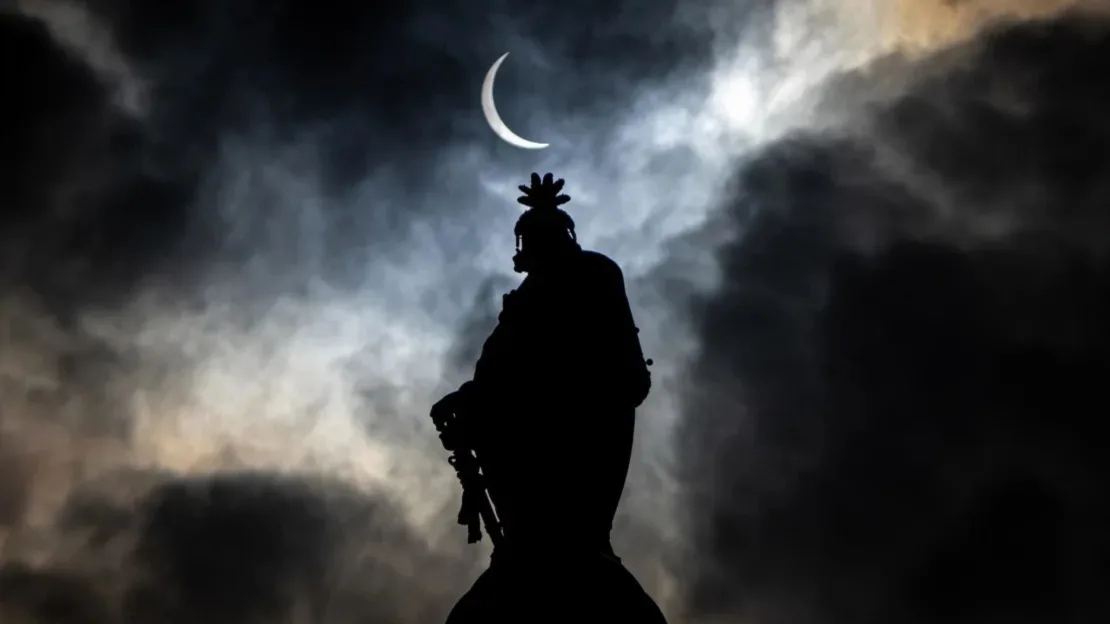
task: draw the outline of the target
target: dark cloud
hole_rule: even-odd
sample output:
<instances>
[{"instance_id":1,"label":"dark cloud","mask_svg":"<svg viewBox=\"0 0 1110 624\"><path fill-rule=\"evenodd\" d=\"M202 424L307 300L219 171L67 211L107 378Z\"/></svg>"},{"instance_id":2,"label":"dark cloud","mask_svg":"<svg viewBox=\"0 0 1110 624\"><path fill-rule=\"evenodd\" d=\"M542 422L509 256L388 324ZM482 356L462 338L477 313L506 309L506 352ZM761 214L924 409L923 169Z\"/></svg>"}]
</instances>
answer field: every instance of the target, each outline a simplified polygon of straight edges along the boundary
<instances>
[{"instance_id":1,"label":"dark cloud","mask_svg":"<svg viewBox=\"0 0 1110 624\"><path fill-rule=\"evenodd\" d=\"M1109 401L1102 382L1110 372L1110 228L1106 174L1110 166L1109 90L1103 80L1110 51L1110 22L1073 14L1049 21L1001 26L956 52L923 62L920 79L904 96L873 111L864 134L795 136L756 155L738 177L736 198L729 208L739 237L719 252L725 283L700 314L701 353L691 373L683 440L698 563L689 605L693 611L797 622L1102 622L1110 612L1102 589L1107 581L1110 464L1101 450Z\"/></svg>"},{"instance_id":2,"label":"dark cloud","mask_svg":"<svg viewBox=\"0 0 1110 624\"><path fill-rule=\"evenodd\" d=\"M254 617L272 619L290 610L296 597L293 585L314 583L326 578L326 558L333 545L328 543L326 507L305 485L278 482L262 477L174 483L161 487L147 503L147 524L139 538L138 553L157 578L166 580L184 607L193 612L218 614L234 622Z\"/></svg>"},{"instance_id":3,"label":"dark cloud","mask_svg":"<svg viewBox=\"0 0 1110 624\"><path fill-rule=\"evenodd\" d=\"M711 43L697 23L681 19L679 2L597 4L587 1L515 3L504 0L394 4L289 1L236 3L194 2L169 10L138 3L93 0L89 4L112 24L124 51L158 80L166 100L159 109L178 144L212 132L225 132L261 125L281 136L316 126L327 138L322 142L329 188L337 192L362 179L368 169L388 163L407 163L392 171L398 184L419 193L429 178L421 171L434 151L457 142L487 137L474 87L496 57L506 51L516 52L521 61L505 66L503 84L517 84L533 96L502 99L502 113L526 131L540 102L549 113L598 116L602 106L628 104L640 90L710 60Z\"/></svg>"},{"instance_id":4,"label":"dark cloud","mask_svg":"<svg viewBox=\"0 0 1110 624\"><path fill-rule=\"evenodd\" d=\"M279 621L386 622L435 621L450 607L444 596L457 589L449 575L461 575L466 569L432 554L409 529L390 500L364 494L330 481L245 472L184 480L155 475L132 475L127 480L136 483L155 481L139 498L127 499L92 490L77 490L60 515L57 531L83 539L85 554L42 566L12 561L0 568L0 615L25 618L30 624L111 624L117 622L270 622ZM123 547L120 566L94 573L86 560L109 559L111 549ZM417 577L411 571L425 572L424 568L438 568L439 572Z\"/></svg>"},{"instance_id":5,"label":"dark cloud","mask_svg":"<svg viewBox=\"0 0 1110 624\"><path fill-rule=\"evenodd\" d=\"M0 613L20 624L109 624L113 621L110 609L105 602L95 591L88 581L78 575L49 571L38 571L21 564L10 564L0 567Z\"/></svg>"},{"instance_id":6,"label":"dark cloud","mask_svg":"<svg viewBox=\"0 0 1110 624\"><path fill-rule=\"evenodd\" d=\"M4 93L19 95L6 98L6 127L0 139L0 153L7 164L0 173L0 294L27 289L46 301L53 312L66 319L79 304L116 302L142 278L161 272L172 259L180 260L187 231L187 207L191 192L191 180L145 170L144 161L151 155L138 122L112 108L109 90L88 65L53 40L43 22L13 14L0 14L4 63L0 72Z\"/></svg>"},{"instance_id":7,"label":"dark cloud","mask_svg":"<svg viewBox=\"0 0 1110 624\"><path fill-rule=\"evenodd\" d=\"M23 517L28 502L30 469L18 449L5 440L0 439L0 528L6 528L17 524Z\"/></svg>"},{"instance_id":8,"label":"dark cloud","mask_svg":"<svg viewBox=\"0 0 1110 624\"><path fill-rule=\"evenodd\" d=\"M5 14L6 92L21 94L0 152L19 164L5 174L5 284L32 284L68 312L88 301L113 300L143 279L188 285L214 262L245 264L265 250L277 273L292 275L307 260L294 252L302 221L276 218L259 190L235 210L235 228L229 226L220 201L196 201L214 172L228 175L257 166L249 153L238 160L223 150L238 139L273 148L297 143L296 158L304 162L304 183L323 194L320 257L308 259L339 286L354 284L373 249L394 246L410 223L431 211L459 210L457 204L431 200L449 183L455 198L480 194L477 178L446 180L440 161L447 148L480 139L494 161L518 163L519 152L491 140L478 108L475 85L495 58L508 49L517 54L502 72L502 113L527 135L528 125L558 118L564 124L604 125L618 118L644 89L711 63L712 44L697 13L672 1L652 4L567 2L518 5L498 0L387 5L341 2L193 2L167 7L111 0L93 0L83 3L111 34L110 41L145 93L143 112L137 119L114 108L108 83L73 52L64 52L40 21ZM361 202L328 201L349 196L372 175L381 180ZM301 194L303 188L269 188L274 194ZM576 132L588 144L602 136ZM290 203L289 197L274 196L272 204Z\"/></svg>"},{"instance_id":9,"label":"dark cloud","mask_svg":"<svg viewBox=\"0 0 1110 624\"><path fill-rule=\"evenodd\" d=\"M0 316L3 328L0 355L0 420L11 440L0 446L0 462L11 466L3 480L30 479L40 467L35 452L25 452L22 426L70 425L76 435L126 437L130 429L126 401L109 382L114 375L133 371L133 361L75 326L78 312L91 306L112 306L126 300L143 278L169 273L170 262L183 251L185 191L175 183L152 176L139 167L144 151L138 125L112 106L110 89L84 61L59 45L42 22L4 11L0 16L0 83L5 94L5 128L0 138L0 254ZM5 524L22 516L21 498L29 486L13 484L2 486Z\"/></svg>"}]
</instances>

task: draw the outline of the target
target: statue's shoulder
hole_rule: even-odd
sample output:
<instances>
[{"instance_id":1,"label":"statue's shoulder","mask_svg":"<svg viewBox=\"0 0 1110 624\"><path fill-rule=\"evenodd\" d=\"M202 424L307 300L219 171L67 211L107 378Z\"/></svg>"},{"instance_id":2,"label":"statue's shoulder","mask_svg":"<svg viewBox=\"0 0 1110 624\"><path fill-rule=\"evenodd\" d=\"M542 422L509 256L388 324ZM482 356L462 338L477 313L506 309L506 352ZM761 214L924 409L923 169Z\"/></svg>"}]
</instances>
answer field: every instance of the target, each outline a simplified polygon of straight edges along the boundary
<instances>
[{"instance_id":1,"label":"statue's shoulder","mask_svg":"<svg viewBox=\"0 0 1110 624\"><path fill-rule=\"evenodd\" d=\"M502 314L511 309L516 304L519 302L520 296L518 290L520 289L513 289L502 295Z\"/></svg>"},{"instance_id":2,"label":"statue's shoulder","mask_svg":"<svg viewBox=\"0 0 1110 624\"><path fill-rule=\"evenodd\" d=\"M581 271L586 275L603 282L613 282L623 284L624 278L622 269L613 259L599 252L588 250L583 250L579 259Z\"/></svg>"},{"instance_id":3,"label":"statue's shoulder","mask_svg":"<svg viewBox=\"0 0 1110 624\"><path fill-rule=\"evenodd\" d=\"M516 315L522 307L526 307L534 297L535 285L526 277L517 287L502 295L502 310L498 320L505 321Z\"/></svg>"}]
</instances>

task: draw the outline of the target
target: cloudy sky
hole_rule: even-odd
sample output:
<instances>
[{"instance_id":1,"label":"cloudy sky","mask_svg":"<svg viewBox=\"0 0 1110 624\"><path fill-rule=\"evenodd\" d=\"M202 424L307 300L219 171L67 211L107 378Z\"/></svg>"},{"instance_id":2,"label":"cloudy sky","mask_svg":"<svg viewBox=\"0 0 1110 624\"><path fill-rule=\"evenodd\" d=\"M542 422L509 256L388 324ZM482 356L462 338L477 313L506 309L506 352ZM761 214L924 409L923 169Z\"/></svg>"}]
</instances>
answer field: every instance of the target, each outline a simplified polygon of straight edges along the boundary
<instances>
[{"instance_id":1,"label":"cloudy sky","mask_svg":"<svg viewBox=\"0 0 1110 624\"><path fill-rule=\"evenodd\" d=\"M376 8L376 3L200 0L189 3L0 1L0 70L5 116L0 174L0 618L22 624L155 622L436 623L484 565L485 549L468 545L454 521L459 491L426 415L430 403L465 378L504 291L519 279L511 270L517 187L533 170L565 177L581 239L623 265L657 386L641 412L638 446L615 537L617 550L675 623L1106 622L1110 463L1100 455L1099 416L1110 411L1103 385L1110 370L1110 140L1106 1L752 0L521 3L449 0ZM509 51L498 78L498 107L512 129L551 148L530 153L497 141L483 121L477 95L487 67Z\"/></svg>"}]
</instances>

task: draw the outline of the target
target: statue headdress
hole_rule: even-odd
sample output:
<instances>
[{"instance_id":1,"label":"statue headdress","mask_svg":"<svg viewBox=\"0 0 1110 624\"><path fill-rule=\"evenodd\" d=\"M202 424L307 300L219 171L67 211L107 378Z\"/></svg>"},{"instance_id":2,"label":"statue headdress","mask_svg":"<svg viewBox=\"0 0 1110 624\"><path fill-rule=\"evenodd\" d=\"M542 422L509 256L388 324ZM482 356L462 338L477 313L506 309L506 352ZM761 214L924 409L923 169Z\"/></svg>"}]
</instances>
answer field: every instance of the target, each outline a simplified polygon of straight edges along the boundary
<instances>
[{"instance_id":1,"label":"statue headdress","mask_svg":"<svg viewBox=\"0 0 1110 624\"><path fill-rule=\"evenodd\" d=\"M576 242L575 225L570 215L557 207L566 203L571 199L567 194L559 194L565 183L563 179L554 180L551 173L545 174L542 180L537 173L531 173L531 187L523 185L517 187L525 194L516 200L529 208L519 217L515 227L516 243L519 250L523 237L536 234L542 236L546 233L561 232L566 234L571 240Z\"/></svg>"}]
</instances>

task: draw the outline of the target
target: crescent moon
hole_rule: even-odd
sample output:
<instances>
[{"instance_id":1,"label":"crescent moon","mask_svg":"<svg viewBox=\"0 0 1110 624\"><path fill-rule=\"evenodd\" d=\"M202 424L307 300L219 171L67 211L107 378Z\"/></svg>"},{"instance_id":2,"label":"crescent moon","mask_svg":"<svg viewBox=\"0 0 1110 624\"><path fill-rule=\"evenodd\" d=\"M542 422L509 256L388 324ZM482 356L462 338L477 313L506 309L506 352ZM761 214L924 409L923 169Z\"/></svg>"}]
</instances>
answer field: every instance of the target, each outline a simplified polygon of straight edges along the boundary
<instances>
[{"instance_id":1,"label":"crescent moon","mask_svg":"<svg viewBox=\"0 0 1110 624\"><path fill-rule=\"evenodd\" d=\"M500 116L495 105L493 91L494 84L497 72L502 63L510 53L505 53L495 61L487 73L483 83L481 96L483 112L489 125L496 135L511 145L525 149L545 149L549 144L530 141L521 137L508 128Z\"/></svg>"}]
</instances>

